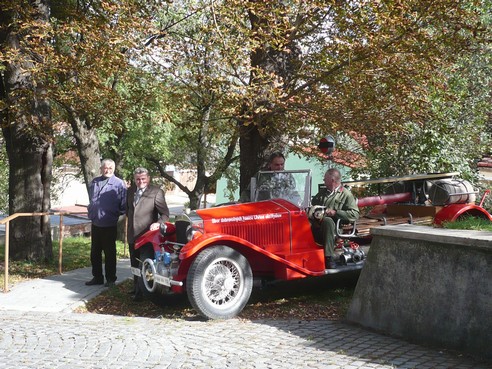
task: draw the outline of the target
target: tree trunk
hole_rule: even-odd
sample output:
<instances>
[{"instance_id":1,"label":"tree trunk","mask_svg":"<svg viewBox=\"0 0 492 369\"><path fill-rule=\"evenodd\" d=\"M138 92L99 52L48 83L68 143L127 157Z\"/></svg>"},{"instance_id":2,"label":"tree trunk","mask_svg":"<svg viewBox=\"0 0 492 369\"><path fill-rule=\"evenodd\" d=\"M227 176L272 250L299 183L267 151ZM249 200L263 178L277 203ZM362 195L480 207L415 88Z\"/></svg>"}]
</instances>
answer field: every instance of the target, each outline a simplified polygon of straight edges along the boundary
<instances>
[{"instance_id":1,"label":"tree trunk","mask_svg":"<svg viewBox=\"0 0 492 369\"><path fill-rule=\"evenodd\" d=\"M293 73L298 48L294 45L293 41L283 50L269 45L270 41L264 33L258 31L269 29L268 22L254 11L249 11L249 17L252 33L257 45L251 52L250 58L251 70L250 85L257 86L256 100L252 101L249 106L243 109L243 117L248 117L247 121L240 118L240 192L247 188L251 178L264 164L271 146L277 146L273 149L285 151L286 147L281 147L283 133L273 129L272 121L274 114L278 115L283 113L274 110L275 102L270 100L267 93L263 93L265 86L272 86L280 81L284 88L288 88L290 78ZM277 81L271 79L272 71ZM257 1L251 1L252 5Z\"/></svg>"},{"instance_id":2,"label":"tree trunk","mask_svg":"<svg viewBox=\"0 0 492 369\"><path fill-rule=\"evenodd\" d=\"M191 210L195 210L199 208L200 206L200 204L201 196L204 194L197 191L193 191L188 194L190 200L189 203L189 207Z\"/></svg>"},{"instance_id":3,"label":"tree trunk","mask_svg":"<svg viewBox=\"0 0 492 369\"><path fill-rule=\"evenodd\" d=\"M9 13L0 13L1 29L0 42L6 50L17 57L4 62L4 70L1 80L0 96L5 108L1 111L0 116L9 162L9 211L11 215L15 213L49 212L50 207L50 194L52 163L53 157L51 139L51 109L45 97L45 93L39 81L35 81L30 71L35 66L33 60L39 60L39 58L20 48L20 37L14 24L18 19L13 10ZM52 248L49 216L34 216L32 217L20 217L10 222L10 254L13 260L43 260L52 258ZM30 2L33 18L26 21L48 22L49 8L43 0Z\"/></svg>"},{"instance_id":4,"label":"tree trunk","mask_svg":"<svg viewBox=\"0 0 492 369\"><path fill-rule=\"evenodd\" d=\"M99 175L100 171L100 156L99 143L95 129L91 127L87 119L78 114L72 109L67 109L69 122L72 128L76 142L77 148L81 163L81 166L87 190L89 190L89 186L93 178Z\"/></svg>"},{"instance_id":5,"label":"tree trunk","mask_svg":"<svg viewBox=\"0 0 492 369\"><path fill-rule=\"evenodd\" d=\"M50 196L52 161L53 160L52 145L47 141L33 135L26 129L26 125L19 122L3 130L9 161L9 214L41 212L50 212ZM13 260L48 260L52 258L52 248L49 216L18 217L10 223L10 254Z\"/></svg>"},{"instance_id":6,"label":"tree trunk","mask_svg":"<svg viewBox=\"0 0 492 369\"><path fill-rule=\"evenodd\" d=\"M248 187L251 179L264 163L267 150L269 146L269 141L260 134L257 126L253 124L248 125L240 125L240 132L239 146L240 150L240 193Z\"/></svg>"}]
</instances>

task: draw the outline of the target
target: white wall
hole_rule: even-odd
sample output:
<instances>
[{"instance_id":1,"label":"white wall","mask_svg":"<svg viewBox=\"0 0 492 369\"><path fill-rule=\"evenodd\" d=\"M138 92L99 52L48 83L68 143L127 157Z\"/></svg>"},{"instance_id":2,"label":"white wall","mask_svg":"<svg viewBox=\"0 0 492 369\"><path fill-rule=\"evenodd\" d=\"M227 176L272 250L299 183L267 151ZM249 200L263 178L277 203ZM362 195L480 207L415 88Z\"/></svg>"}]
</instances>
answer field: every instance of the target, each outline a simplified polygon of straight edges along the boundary
<instances>
[{"instance_id":1,"label":"white wall","mask_svg":"<svg viewBox=\"0 0 492 369\"><path fill-rule=\"evenodd\" d=\"M67 168L57 171L53 176L51 200L51 207L56 207L78 205L89 205L89 200L87 190L85 184L82 179L75 175L74 171Z\"/></svg>"}]
</instances>

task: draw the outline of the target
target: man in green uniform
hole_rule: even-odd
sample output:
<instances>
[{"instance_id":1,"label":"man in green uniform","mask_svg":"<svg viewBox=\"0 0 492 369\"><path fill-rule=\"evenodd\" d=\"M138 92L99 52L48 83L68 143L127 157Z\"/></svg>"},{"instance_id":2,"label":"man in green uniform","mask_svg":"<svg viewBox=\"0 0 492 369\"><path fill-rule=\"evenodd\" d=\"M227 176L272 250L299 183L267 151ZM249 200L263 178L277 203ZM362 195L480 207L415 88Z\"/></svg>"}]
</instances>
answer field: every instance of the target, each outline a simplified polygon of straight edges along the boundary
<instances>
[{"instance_id":1,"label":"man in green uniform","mask_svg":"<svg viewBox=\"0 0 492 369\"><path fill-rule=\"evenodd\" d=\"M335 252L334 254L336 222L339 218L343 222L355 222L359 217L359 210L355 199L352 193L341 184L341 174L338 169L332 168L325 173L324 182L326 189L322 189L312 200L312 205L318 205L326 207L322 219L311 219L311 226L315 240L324 246L325 252L326 264L327 268L336 268Z\"/></svg>"}]
</instances>

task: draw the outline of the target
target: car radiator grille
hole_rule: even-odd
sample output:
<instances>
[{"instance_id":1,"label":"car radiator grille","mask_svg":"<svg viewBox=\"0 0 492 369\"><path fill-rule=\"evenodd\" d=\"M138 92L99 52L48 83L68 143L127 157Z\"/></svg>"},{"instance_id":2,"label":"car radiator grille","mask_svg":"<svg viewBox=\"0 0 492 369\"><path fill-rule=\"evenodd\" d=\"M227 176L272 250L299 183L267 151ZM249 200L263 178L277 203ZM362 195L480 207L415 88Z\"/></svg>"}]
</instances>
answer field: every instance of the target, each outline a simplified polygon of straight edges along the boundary
<instances>
[{"instance_id":1,"label":"car radiator grille","mask_svg":"<svg viewBox=\"0 0 492 369\"><path fill-rule=\"evenodd\" d=\"M282 245L285 240L285 227L283 223L271 221L273 222L263 222L259 224L252 225L250 224L245 225L239 224L231 224L222 226L222 232L242 238L256 245L264 248L269 246Z\"/></svg>"}]
</instances>

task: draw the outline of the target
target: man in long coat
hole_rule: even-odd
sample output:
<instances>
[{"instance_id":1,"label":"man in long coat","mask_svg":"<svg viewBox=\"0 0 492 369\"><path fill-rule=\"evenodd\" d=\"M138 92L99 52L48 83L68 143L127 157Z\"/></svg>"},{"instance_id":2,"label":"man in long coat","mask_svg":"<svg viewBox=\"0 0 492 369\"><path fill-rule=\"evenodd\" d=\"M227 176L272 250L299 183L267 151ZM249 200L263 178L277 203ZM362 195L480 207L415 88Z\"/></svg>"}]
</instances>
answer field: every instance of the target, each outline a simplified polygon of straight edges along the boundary
<instances>
[{"instance_id":1,"label":"man in long coat","mask_svg":"<svg viewBox=\"0 0 492 369\"><path fill-rule=\"evenodd\" d=\"M141 235L150 230L154 230L159 228L160 224L169 220L169 210L165 199L165 195L163 190L157 186L150 184L150 176L147 169L139 167L134 172L134 183L128 191L127 204L127 215L128 221L127 234L130 252L131 267L139 268L138 254L138 250L135 250L135 242ZM135 276L134 281L134 300L138 301L142 300L142 292L138 287L137 279Z\"/></svg>"}]
</instances>

